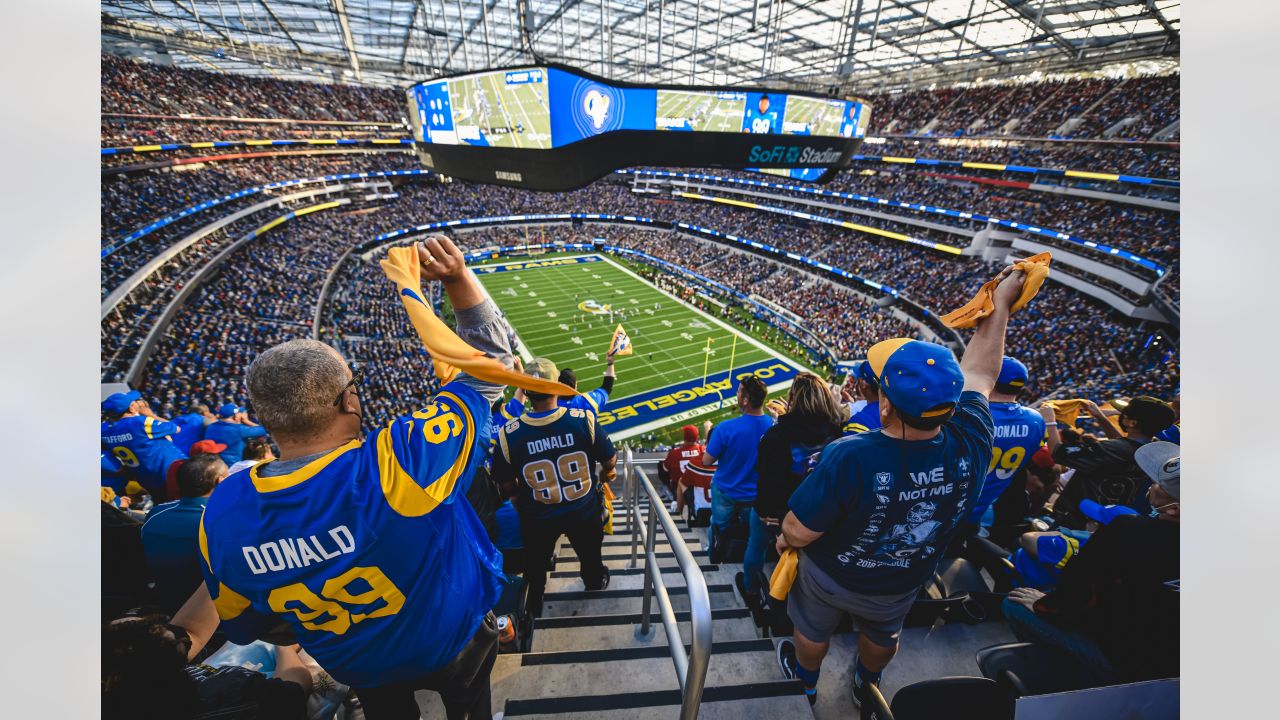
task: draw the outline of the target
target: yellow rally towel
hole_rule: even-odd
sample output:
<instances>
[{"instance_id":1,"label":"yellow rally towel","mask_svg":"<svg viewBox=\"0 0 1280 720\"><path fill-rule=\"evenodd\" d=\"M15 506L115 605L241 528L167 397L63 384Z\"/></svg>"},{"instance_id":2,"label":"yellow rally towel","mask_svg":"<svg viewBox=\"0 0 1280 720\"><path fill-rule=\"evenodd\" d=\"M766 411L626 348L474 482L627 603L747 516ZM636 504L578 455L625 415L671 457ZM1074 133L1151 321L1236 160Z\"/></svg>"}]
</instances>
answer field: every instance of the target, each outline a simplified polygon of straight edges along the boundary
<instances>
[{"instance_id":1,"label":"yellow rally towel","mask_svg":"<svg viewBox=\"0 0 1280 720\"><path fill-rule=\"evenodd\" d=\"M797 577L798 565L798 552L794 549L788 548L781 555L770 580L769 595L774 599L780 601L785 600Z\"/></svg>"},{"instance_id":2,"label":"yellow rally towel","mask_svg":"<svg viewBox=\"0 0 1280 720\"><path fill-rule=\"evenodd\" d=\"M971 300L963 306L943 316L941 320L947 327L962 329L975 327L978 321L994 312L994 292L998 284L996 280L992 279L983 285ZM1025 273L1026 277L1021 295L1011 307L1011 313L1022 309L1038 292L1049 273L1051 253L1042 252L1015 263L1015 267Z\"/></svg>"},{"instance_id":3,"label":"yellow rally towel","mask_svg":"<svg viewBox=\"0 0 1280 720\"><path fill-rule=\"evenodd\" d=\"M629 355L633 354L633 347L630 339L620 322L616 328L613 335L610 346L609 354L616 355Z\"/></svg>"},{"instance_id":4,"label":"yellow rally towel","mask_svg":"<svg viewBox=\"0 0 1280 720\"><path fill-rule=\"evenodd\" d=\"M1042 403L1042 405L1053 409L1057 422L1062 423L1071 427L1075 427L1078 419L1085 408L1087 401L1083 399L1063 399L1061 400L1049 400Z\"/></svg>"},{"instance_id":5,"label":"yellow rally towel","mask_svg":"<svg viewBox=\"0 0 1280 720\"><path fill-rule=\"evenodd\" d=\"M433 360L436 374L442 383L447 383L461 370L478 379L501 385L510 385L530 391L561 396L574 396L580 393L560 383L534 377L513 371L469 345L437 317L421 294L421 268L415 247L390 248L387 258L380 262L386 276L398 287L398 293L425 348Z\"/></svg>"},{"instance_id":6,"label":"yellow rally towel","mask_svg":"<svg viewBox=\"0 0 1280 720\"><path fill-rule=\"evenodd\" d=\"M613 519L614 513L613 502L615 497L608 483L602 484L603 490L602 494L603 496L605 513L604 534L613 535Z\"/></svg>"}]
</instances>

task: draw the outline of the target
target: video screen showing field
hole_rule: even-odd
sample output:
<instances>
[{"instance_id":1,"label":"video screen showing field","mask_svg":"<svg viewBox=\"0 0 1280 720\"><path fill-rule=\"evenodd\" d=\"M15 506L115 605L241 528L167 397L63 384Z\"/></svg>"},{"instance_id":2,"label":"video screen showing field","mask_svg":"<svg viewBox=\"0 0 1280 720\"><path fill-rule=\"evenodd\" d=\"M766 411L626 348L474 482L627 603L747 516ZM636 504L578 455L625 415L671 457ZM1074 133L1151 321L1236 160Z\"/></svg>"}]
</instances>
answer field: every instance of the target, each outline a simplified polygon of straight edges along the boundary
<instances>
[{"instance_id":1,"label":"video screen showing field","mask_svg":"<svg viewBox=\"0 0 1280 720\"><path fill-rule=\"evenodd\" d=\"M550 118L545 77L535 82L508 82L506 72L496 72L449 81L450 100L454 125L460 139L468 143L499 147L545 149L551 147Z\"/></svg>"},{"instance_id":2,"label":"video screen showing field","mask_svg":"<svg viewBox=\"0 0 1280 720\"><path fill-rule=\"evenodd\" d=\"M710 132L740 132L745 108L745 93L714 93L665 90L658 89L657 94L657 110L656 127L660 130L672 130Z\"/></svg>"},{"instance_id":3,"label":"video screen showing field","mask_svg":"<svg viewBox=\"0 0 1280 720\"><path fill-rule=\"evenodd\" d=\"M838 137L844 115L847 111L844 102L810 98L792 95L787 98L783 130L787 134L803 134L807 132L799 126L805 126L809 135Z\"/></svg>"}]
</instances>

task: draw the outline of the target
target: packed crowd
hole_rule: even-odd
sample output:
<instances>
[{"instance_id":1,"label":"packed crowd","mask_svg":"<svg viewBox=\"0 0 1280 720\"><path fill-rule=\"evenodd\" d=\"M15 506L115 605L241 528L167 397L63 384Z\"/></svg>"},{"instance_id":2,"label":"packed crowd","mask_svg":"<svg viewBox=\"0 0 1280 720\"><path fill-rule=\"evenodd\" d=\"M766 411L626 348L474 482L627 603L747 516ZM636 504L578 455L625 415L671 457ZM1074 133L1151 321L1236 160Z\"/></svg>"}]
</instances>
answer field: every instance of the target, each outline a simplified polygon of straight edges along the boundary
<instances>
[{"instance_id":1,"label":"packed crowd","mask_svg":"<svg viewBox=\"0 0 1280 720\"><path fill-rule=\"evenodd\" d=\"M1142 145L1129 143L1033 142L1012 139L988 141L939 138L886 137L883 143L864 143L858 150L863 155L925 158L1102 172L1177 180L1180 176L1180 152L1178 148ZM1164 198L1176 197L1176 193L1150 186L1102 182L1077 178L1054 178L1038 174L1033 180L1039 183L1064 184L1112 192ZM1009 174L1008 179L1029 180L1028 174ZM968 169L961 171L943 169L942 172L974 172Z\"/></svg>"},{"instance_id":2,"label":"packed crowd","mask_svg":"<svg viewBox=\"0 0 1280 720\"><path fill-rule=\"evenodd\" d=\"M1179 75L1117 79L1081 79L993 84L963 88L953 87L869 97L873 107L870 134L993 135L1028 137L1099 138L1117 122L1134 117L1135 122L1120 129L1113 138L1125 140L1146 140L1179 118ZM1083 118L1083 122L1069 130L1065 127L1072 118Z\"/></svg>"},{"instance_id":3,"label":"packed crowd","mask_svg":"<svg viewBox=\"0 0 1280 720\"><path fill-rule=\"evenodd\" d=\"M189 114L216 117L274 118L356 121L400 122L405 113L404 99L399 90L280 80L165 66L102 54L101 59L101 109L104 114L117 113L172 115Z\"/></svg>"},{"instance_id":4,"label":"packed crowd","mask_svg":"<svg viewBox=\"0 0 1280 720\"><path fill-rule=\"evenodd\" d=\"M408 131L399 123L350 125L337 121L270 121L223 120L216 122L168 115L163 119L124 117L107 115L101 119L100 138L102 147L109 148L172 143L196 143L212 141L239 141L255 139L368 138L406 137ZM124 164L132 155L124 154L104 157L104 164ZM214 148L219 152L226 152L225 148ZM186 155L195 154L191 151L184 151Z\"/></svg>"}]
</instances>

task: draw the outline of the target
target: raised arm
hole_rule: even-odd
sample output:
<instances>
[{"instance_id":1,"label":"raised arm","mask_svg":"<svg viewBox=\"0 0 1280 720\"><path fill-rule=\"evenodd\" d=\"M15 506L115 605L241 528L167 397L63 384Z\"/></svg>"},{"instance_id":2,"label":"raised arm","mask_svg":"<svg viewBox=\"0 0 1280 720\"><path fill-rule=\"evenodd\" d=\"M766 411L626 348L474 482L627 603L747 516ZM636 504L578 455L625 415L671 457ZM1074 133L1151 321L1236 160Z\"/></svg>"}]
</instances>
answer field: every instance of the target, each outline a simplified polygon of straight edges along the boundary
<instances>
[{"instance_id":1,"label":"raised arm","mask_svg":"<svg viewBox=\"0 0 1280 720\"><path fill-rule=\"evenodd\" d=\"M995 291L993 300L995 308L992 314L980 320L962 358L961 367L965 379L964 390L977 392L989 397L1001 369L1010 306L1015 302L1021 293L1026 274L1009 266L998 275L1000 281Z\"/></svg>"},{"instance_id":2,"label":"raised arm","mask_svg":"<svg viewBox=\"0 0 1280 720\"><path fill-rule=\"evenodd\" d=\"M424 281L440 281L455 313L457 334L471 346L497 359L510 368L513 363L514 349L510 345L511 330L495 304L488 299L473 272L466 266L462 253L446 236L432 236L416 246ZM504 386L482 381L463 373L455 379L472 387L491 403L502 394Z\"/></svg>"}]
</instances>

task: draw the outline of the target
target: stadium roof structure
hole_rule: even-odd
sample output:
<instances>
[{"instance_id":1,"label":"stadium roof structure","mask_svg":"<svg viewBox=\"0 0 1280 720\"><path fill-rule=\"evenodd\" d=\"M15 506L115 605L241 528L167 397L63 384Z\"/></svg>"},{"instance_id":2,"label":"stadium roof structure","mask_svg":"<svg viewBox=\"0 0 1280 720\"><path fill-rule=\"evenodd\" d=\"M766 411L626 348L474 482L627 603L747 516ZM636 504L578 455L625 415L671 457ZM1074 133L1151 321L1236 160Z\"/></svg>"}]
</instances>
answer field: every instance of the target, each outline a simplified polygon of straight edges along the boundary
<instances>
[{"instance_id":1,"label":"stadium roof structure","mask_svg":"<svg viewBox=\"0 0 1280 720\"><path fill-rule=\"evenodd\" d=\"M440 75L547 60L559 62L622 81L740 85L784 85L822 91L867 93L948 83L1094 70L1119 63L1158 59L1174 65L1179 53L1180 0L627 0L109 0L102 0L102 37L105 50L179 65L282 77L401 86Z\"/></svg>"}]
</instances>

